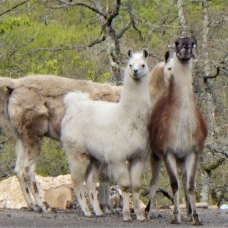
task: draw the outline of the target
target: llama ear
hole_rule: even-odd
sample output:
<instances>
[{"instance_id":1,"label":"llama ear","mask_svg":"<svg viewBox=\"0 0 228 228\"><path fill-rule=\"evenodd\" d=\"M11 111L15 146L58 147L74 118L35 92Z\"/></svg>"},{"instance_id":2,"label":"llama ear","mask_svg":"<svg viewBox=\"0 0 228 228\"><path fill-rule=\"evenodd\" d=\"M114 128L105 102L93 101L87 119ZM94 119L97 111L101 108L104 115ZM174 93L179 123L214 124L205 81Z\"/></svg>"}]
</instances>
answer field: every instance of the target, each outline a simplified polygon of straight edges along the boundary
<instances>
[{"instance_id":1,"label":"llama ear","mask_svg":"<svg viewBox=\"0 0 228 228\"><path fill-rule=\"evenodd\" d=\"M129 49L127 53L129 58L132 58L133 56L133 54L132 49Z\"/></svg>"},{"instance_id":2,"label":"llama ear","mask_svg":"<svg viewBox=\"0 0 228 228\"><path fill-rule=\"evenodd\" d=\"M171 44L169 45L168 46L169 49L174 49L175 48L175 44Z\"/></svg>"},{"instance_id":3,"label":"llama ear","mask_svg":"<svg viewBox=\"0 0 228 228\"><path fill-rule=\"evenodd\" d=\"M170 51L168 49L165 53L164 58L166 64L170 59Z\"/></svg>"},{"instance_id":4,"label":"llama ear","mask_svg":"<svg viewBox=\"0 0 228 228\"><path fill-rule=\"evenodd\" d=\"M149 53L148 52L144 47L143 51L143 55L145 59L149 56Z\"/></svg>"}]
</instances>

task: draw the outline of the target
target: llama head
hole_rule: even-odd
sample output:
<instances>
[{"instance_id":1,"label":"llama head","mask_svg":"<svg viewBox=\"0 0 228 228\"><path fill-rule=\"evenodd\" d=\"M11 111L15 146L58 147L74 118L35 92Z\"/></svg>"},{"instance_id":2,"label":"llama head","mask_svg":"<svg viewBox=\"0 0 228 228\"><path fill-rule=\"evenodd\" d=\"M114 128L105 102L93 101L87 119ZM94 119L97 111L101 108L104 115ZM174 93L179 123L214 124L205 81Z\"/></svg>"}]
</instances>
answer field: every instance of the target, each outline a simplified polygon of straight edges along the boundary
<instances>
[{"instance_id":1,"label":"llama head","mask_svg":"<svg viewBox=\"0 0 228 228\"><path fill-rule=\"evenodd\" d=\"M139 80L145 76L149 74L149 72L146 60L148 56L148 51L145 49L144 48L142 52L133 53L131 49L129 49L128 52L129 62L128 60L127 71L129 75L130 75L132 79L137 80Z\"/></svg>"},{"instance_id":2,"label":"llama head","mask_svg":"<svg viewBox=\"0 0 228 228\"><path fill-rule=\"evenodd\" d=\"M172 57L171 59L171 54L169 50L168 49L165 53L164 58L164 64L165 62L164 71L164 79L166 82L167 83L168 83L170 78L172 74L173 61L174 61Z\"/></svg>"},{"instance_id":3,"label":"llama head","mask_svg":"<svg viewBox=\"0 0 228 228\"><path fill-rule=\"evenodd\" d=\"M184 62L189 61L192 57L194 58L193 50L195 47L194 41L190 38L186 37L181 37L176 40L174 45L174 49L176 53L176 55L180 61Z\"/></svg>"}]
</instances>

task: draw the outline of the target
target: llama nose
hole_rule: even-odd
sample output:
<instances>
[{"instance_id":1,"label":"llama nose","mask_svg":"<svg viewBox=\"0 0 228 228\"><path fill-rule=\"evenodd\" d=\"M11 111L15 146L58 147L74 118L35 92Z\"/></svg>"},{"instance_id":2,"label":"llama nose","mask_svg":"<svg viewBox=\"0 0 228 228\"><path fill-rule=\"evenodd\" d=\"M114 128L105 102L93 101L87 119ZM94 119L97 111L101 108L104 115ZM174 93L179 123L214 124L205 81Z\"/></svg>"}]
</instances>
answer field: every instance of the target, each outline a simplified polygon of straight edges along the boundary
<instances>
[{"instance_id":1,"label":"llama nose","mask_svg":"<svg viewBox=\"0 0 228 228\"><path fill-rule=\"evenodd\" d=\"M189 49L189 45L185 45L184 48L188 50Z\"/></svg>"},{"instance_id":2,"label":"llama nose","mask_svg":"<svg viewBox=\"0 0 228 228\"><path fill-rule=\"evenodd\" d=\"M138 69L134 69L134 74L137 74L138 73Z\"/></svg>"},{"instance_id":3,"label":"llama nose","mask_svg":"<svg viewBox=\"0 0 228 228\"><path fill-rule=\"evenodd\" d=\"M185 42L183 44L183 49L184 47L187 51L190 47L189 43Z\"/></svg>"}]
</instances>

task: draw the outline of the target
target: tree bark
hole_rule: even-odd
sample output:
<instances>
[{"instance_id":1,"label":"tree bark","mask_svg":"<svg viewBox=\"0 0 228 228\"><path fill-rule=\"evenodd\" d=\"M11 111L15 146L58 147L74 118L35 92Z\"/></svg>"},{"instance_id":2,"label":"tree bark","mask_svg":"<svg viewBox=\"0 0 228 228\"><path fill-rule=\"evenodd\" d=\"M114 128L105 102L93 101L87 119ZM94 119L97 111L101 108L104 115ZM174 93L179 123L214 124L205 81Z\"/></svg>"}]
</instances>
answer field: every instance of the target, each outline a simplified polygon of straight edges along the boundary
<instances>
[{"instance_id":1,"label":"tree bark","mask_svg":"<svg viewBox=\"0 0 228 228\"><path fill-rule=\"evenodd\" d=\"M210 59L208 50L209 46L208 42L209 28L209 22L210 22L208 14L208 5L207 0L202 0L202 6L203 26L203 30L202 35L203 33L202 42L203 40L202 51L202 59L204 59L203 66L204 73L203 71L203 73L206 96L206 119L208 127L208 134L206 142L206 144L214 144L215 142L214 134L215 124L215 110L213 102L213 90L210 77L211 72L210 69ZM200 174L202 187L201 192L201 197L200 201L203 202L208 201L210 188L210 177L211 179L210 173L205 170ZM209 154L205 154L204 158L204 163L210 163L211 161L211 157Z\"/></svg>"},{"instance_id":2,"label":"tree bark","mask_svg":"<svg viewBox=\"0 0 228 228\"><path fill-rule=\"evenodd\" d=\"M117 15L118 17L120 7L121 5L121 0L117 0L115 1L115 5L111 8L107 5L105 14L103 9L102 8L101 1L99 0L95 0L94 4L99 11L99 12L103 12L104 16L100 14L97 14L98 20L102 28L102 30L104 34L106 46L106 51L108 58L109 70L111 78L111 83L117 85L122 85L123 81L122 77L123 73L121 65L122 61L122 56L121 56L119 40L130 26L133 21L133 17L131 11L130 4L129 2L128 7L129 19L121 29L121 30L117 32L115 28L115 19Z\"/></svg>"},{"instance_id":3,"label":"tree bark","mask_svg":"<svg viewBox=\"0 0 228 228\"><path fill-rule=\"evenodd\" d=\"M177 0L177 7L179 22L181 30L181 35L183 36L187 36L187 27L186 20L184 15L183 2L182 0Z\"/></svg>"}]
</instances>

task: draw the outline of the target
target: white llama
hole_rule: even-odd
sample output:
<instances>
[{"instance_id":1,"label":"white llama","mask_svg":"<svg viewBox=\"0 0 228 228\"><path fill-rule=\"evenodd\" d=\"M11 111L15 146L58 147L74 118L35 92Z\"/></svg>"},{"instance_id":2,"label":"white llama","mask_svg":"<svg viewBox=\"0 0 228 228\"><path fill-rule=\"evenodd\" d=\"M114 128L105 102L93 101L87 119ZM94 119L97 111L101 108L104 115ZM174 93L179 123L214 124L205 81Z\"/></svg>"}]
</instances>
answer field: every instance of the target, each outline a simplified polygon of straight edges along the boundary
<instances>
[{"instance_id":1,"label":"white llama","mask_svg":"<svg viewBox=\"0 0 228 228\"><path fill-rule=\"evenodd\" d=\"M96 194L96 181L98 177L99 169L100 165L107 163L122 192L123 200L123 221L131 221L129 206L129 198L131 190L134 204L134 209L138 220L143 221L145 220L144 214L140 207L139 195L140 181L144 166L149 154L149 147L148 140L149 136L148 129L150 109L150 102L148 90L148 68L145 60L149 54L144 48L142 53L134 53L130 50L128 51L129 61L127 65L125 73L124 84L119 103L111 103L100 101L93 101L89 99L87 95L77 92L70 92L65 96L64 101L66 112L62 120L61 125L62 130L61 137L69 162L75 193L85 216L91 216L91 213L87 205L83 185L85 180L89 199L94 211L97 216L102 215L98 202ZM129 168L126 167L126 160L129 160Z\"/></svg>"}]
</instances>

